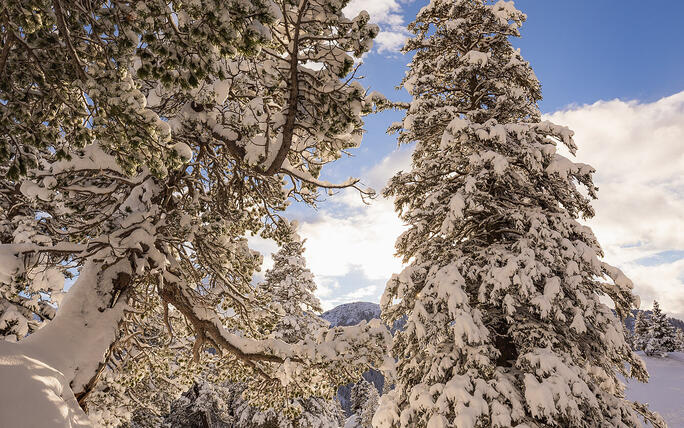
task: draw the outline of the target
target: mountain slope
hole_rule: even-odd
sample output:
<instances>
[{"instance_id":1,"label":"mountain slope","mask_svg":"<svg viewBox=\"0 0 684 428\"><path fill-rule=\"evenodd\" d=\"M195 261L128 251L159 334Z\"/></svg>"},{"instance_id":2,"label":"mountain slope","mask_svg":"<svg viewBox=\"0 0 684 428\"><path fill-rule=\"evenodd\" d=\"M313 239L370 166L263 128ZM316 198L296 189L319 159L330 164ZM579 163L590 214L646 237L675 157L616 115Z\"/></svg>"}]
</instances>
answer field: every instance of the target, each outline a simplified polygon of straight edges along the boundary
<instances>
[{"instance_id":1,"label":"mountain slope","mask_svg":"<svg viewBox=\"0 0 684 428\"><path fill-rule=\"evenodd\" d=\"M322 318L330 323L331 327L342 326L349 326L359 324L362 320L369 321L375 319L380 318L380 307L378 304L367 302L353 302L355 303L342 304L322 314L321 317Z\"/></svg>"}]
</instances>

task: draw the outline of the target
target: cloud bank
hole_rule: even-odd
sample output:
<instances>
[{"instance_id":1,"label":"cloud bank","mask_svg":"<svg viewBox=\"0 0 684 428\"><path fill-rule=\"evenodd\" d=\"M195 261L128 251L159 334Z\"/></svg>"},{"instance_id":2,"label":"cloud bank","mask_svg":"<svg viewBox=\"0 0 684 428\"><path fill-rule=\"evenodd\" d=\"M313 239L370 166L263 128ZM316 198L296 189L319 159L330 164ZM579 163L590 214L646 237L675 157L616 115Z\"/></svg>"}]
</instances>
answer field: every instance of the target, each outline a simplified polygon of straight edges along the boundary
<instances>
[{"instance_id":1,"label":"cloud bank","mask_svg":"<svg viewBox=\"0 0 684 428\"><path fill-rule=\"evenodd\" d=\"M575 141L578 146L577 159L596 168L595 181L599 188L598 200L593 203L597 215L588 222L604 248L606 261L619 266L634 282L637 293L642 297L642 307L650 307L653 299L658 299L664 311L684 316L684 251L684 197L684 91L651 103L617 100L597 102L591 105L577 106L546 116L550 121L568 126L575 131Z\"/></svg>"}]
</instances>

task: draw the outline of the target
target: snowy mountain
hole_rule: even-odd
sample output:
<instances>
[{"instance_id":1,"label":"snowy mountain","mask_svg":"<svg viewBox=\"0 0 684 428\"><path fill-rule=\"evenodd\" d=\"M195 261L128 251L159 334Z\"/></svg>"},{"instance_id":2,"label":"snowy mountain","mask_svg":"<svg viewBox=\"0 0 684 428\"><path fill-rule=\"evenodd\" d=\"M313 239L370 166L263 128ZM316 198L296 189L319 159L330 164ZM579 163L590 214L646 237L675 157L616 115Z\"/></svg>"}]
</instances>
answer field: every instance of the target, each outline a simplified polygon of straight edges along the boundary
<instances>
[{"instance_id":1,"label":"snowy mountain","mask_svg":"<svg viewBox=\"0 0 684 428\"><path fill-rule=\"evenodd\" d=\"M372 319L380 318L380 307L377 303L363 302L353 302L355 303L342 304L322 314L321 317L322 318L330 323L331 327L342 326L349 326L359 324L362 320L369 321Z\"/></svg>"}]
</instances>

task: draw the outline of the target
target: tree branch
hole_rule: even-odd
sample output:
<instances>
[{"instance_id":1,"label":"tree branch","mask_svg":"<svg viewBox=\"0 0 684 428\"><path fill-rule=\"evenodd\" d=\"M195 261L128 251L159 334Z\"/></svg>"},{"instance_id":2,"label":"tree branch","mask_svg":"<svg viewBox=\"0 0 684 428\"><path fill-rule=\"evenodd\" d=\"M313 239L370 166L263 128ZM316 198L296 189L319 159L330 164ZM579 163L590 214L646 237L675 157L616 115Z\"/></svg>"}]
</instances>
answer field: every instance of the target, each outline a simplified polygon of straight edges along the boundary
<instances>
[{"instance_id":1,"label":"tree branch","mask_svg":"<svg viewBox=\"0 0 684 428\"><path fill-rule=\"evenodd\" d=\"M297 105L297 99L299 95L298 66L299 59L298 55L299 51L301 21L304 14L308 7L308 0L303 0L298 15L294 31L294 36L292 42L292 49L290 53L290 90L288 100L288 109L284 127L282 141L275 158L266 170L266 175L273 175L279 170L284 161L291 146L296 121Z\"/></svg>"},{"instance_id":2,"label":"tree branch","mask_svg":"<svg viewBox=\"0 0 684 428\"><path fill-rule=\"evenodd\" d=\"M0 76L4 78L5 74L5 70L9 52L14 42L14 37L12 37L12 33L8 30L5 38L5 42L2 51L0 55Z\"/></svg>"},{"instance_id":3,"label":"tree branch","mask_svg":"<svg viewBox=\"0 0 684 428\"><path fill-rule=\"evenodd\" d=\"M84 84L86 82L87 78L79 57L73 45L69 31L66 24L61 5L60 0L54 0L53 4L55 11L56 20L59 31L64 37L69 53L75 63L74 66L77 68L77 72Z\"/></svg>"}]
</instances>

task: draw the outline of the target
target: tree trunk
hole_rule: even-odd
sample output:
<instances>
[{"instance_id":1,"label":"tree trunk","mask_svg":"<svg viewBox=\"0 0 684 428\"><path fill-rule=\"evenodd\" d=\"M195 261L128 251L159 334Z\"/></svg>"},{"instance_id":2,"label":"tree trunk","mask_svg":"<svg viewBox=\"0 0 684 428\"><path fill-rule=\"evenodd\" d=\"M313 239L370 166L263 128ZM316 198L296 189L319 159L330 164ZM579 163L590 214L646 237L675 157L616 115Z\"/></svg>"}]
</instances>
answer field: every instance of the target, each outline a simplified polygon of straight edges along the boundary
<instances>
[{"instance_id":1,"label":"tree trunk","mask_svg":"<svg viewBox=\"0 0 684 428\"><path fill-rule=\"evenodd\" d=\"M102 263L88 261L82 269L75 283L69 290L54 319L45 326L17 344L17 351L24 353L60 371L69 382L74 394L78 397L92 388L105 360L111 345L116 339L119 325L127 305L125 297L127 289L132 281L130 263L124 259L111 266L104 268Z\"/></svg>"}]
</instances>

